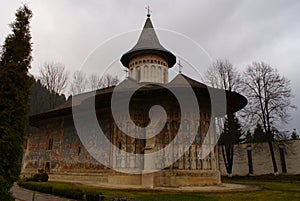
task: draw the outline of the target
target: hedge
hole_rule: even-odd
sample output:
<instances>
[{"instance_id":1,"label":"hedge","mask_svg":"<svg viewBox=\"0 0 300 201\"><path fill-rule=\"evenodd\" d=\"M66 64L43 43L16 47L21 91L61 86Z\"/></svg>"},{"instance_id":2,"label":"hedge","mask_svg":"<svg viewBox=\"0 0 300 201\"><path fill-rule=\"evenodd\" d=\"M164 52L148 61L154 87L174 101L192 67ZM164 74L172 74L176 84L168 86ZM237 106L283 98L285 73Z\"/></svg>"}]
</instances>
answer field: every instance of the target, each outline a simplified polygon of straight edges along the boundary
<instances>
[{"instance_id":1,"label":"hedge","mask_svg":"<svg viewBox=\"0 0 300 201\"><path fill-rule=\"evenodd\" d=\"M81 189L72 184L59 183L49 182L40 182L26 181L22 180L18 182L18 185L24 188L44 193L51 194L68 198L73 199L77 199L82 200L85 193L86 197L85 195L87 201L98 201L99 199L99 195L103 195L102 194L99 190L91 188L87 188Z\"/></svg>"}]
</instances>

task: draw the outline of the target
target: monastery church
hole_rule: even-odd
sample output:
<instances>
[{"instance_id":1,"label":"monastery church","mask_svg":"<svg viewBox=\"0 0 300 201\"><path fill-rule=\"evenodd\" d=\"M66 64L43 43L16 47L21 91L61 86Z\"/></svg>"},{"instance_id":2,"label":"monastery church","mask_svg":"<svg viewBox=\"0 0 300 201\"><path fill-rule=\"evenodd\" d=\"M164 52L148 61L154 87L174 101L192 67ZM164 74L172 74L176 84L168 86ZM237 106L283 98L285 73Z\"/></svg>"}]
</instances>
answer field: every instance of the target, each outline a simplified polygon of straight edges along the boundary
<instances>
[{"instance_id":1,"label":"monastery church","mask_svg":"<svg viewBox=\"0 0 300 201\"><path fill-rule=\"evenodd\" d=\"M168 80L168 71L178 62L174 54L161 45L150 18L149 14L135 46L121 56L120 62L128 69L128 77L116 86L101 89L76 96L64 104L47 112L30 116L30 126L37 128L29 134L23 160L22 175L32 175L42 168L48 172L50 179L85 181L123 185L134 185L148 187L165 187L216 185L221 184L221 171L225 168L221 166L215 134L215 119L223 114L213 113L213 103L210 98L211 92L218 94L224 94L226 98L225 106L225 113L234 113L245 107L248 99L237 93L212 88L185 75L180 72L172 81ZM123 104L127 94L131 95L128 107ZM160 109L153 110L158 105L165 109L163 114ZM244 158L247 158L247 145L243 145L245 153ZM240 169L248 174L248 165ZM205 153L203 146L207 146L209 153ZM130 89L136 89L132 95ZM178 99L176 93L183 97ZM154 115L148 115L154 110ZM119 91L115 96L115 90ZM154 133L158 130L158 134Z\"/></svg>"}]
</instances>

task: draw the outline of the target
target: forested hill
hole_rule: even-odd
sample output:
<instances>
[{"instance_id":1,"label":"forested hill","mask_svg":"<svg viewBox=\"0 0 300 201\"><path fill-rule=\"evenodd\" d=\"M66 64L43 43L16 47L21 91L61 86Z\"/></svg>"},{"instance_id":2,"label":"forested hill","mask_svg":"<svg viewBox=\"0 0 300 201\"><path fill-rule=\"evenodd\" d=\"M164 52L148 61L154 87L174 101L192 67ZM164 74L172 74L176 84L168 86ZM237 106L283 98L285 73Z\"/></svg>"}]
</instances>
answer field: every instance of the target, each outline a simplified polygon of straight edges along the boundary
<instances>
[{"instance_id":1,"label":"forested hill","mask_svg":"<svg viewBox=\"0 0 300 201\"><path fill-rule=\"evenodd\" d=\"M30 95L29 100L30 110L29 115L32 115L45 112L49 110L65 103L66 102L66 98L64 94L58 95L60 94L56 94L52 95L48 89L42 85L40 81L36 80L32 85L30 89Z\"/></svg>"}]
</instances>

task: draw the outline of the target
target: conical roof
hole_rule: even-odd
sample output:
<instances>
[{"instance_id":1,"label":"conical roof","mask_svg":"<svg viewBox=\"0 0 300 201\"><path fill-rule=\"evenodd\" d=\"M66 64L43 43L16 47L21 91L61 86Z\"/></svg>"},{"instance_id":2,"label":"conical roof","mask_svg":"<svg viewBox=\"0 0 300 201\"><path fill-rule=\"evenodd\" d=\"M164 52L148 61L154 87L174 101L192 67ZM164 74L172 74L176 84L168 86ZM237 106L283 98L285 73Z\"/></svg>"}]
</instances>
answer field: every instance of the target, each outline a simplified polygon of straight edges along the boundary
<instances>
[{"instance_id":1,"label":"conical roof","mask_svg":"<svg viewBox=\"0 0 300 201\"><path fill-rule=\"evenodd\" d=\"M137 55L142 54L154 53L164 56L167 61L169 67L172 67L176 62L176 58L174 54L173 54L162 46L159 41L152 24L150 17L147 17L145 24L138 40L136 45L130 50L121 57L121 61L124 66L128 67L130 59Z\"/></svg>"}]
</instances>

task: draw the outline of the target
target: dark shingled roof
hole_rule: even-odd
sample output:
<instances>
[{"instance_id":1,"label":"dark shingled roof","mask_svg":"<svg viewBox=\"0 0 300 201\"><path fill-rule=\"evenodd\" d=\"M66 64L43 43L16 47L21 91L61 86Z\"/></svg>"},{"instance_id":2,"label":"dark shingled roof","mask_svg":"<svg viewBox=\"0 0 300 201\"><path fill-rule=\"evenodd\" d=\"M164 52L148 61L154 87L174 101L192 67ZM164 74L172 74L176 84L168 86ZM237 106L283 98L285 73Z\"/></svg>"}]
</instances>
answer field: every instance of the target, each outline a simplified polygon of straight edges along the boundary
<instances>
[{"instance_id":1,"label":"dark shingled roof","mask_svg":"<svg viewBox=\"0 0 300 201\"><path fill-rule=\"evenodd\" d=\"M178 76L183 76L193 89L196 94L201 102L209 102L209 94L206 88L210 88L210 90L215 90L215 92L222 91L222 90L210 87L202 83L192 79L185 75L181 74L175 77L171 82L165 85L171 84L175 87L183 88L187 86L185 86L176 81L178 78ZM63 116L72 115L72 104L72 99L62 105L47 112L30 116L30 125L34 126L38 124L41 120L56 117ZM77 95L76 101L77 103L73 105L74 106L78 105L85 101L88 98L94 98L95 95L99 100L100 106L107 107L110 102L113 91L115 87L110 87L102 89ZM247 99L243 96L235 92L225 91L227 102L227 110L231 112L236 112L243 108L247 105ZM150 84L138 90L140 91L149 92L153 91L157 91L158 94L161 87L157 85ZM127 80L123 81L126 85L125 89L130 89L132 84L136 83L136 81L129 78Z\"/></svg>"},{"instance_id":2,"label":"dark shingled roof","mask_svg":"<svg viewBox=\"0 0 300 201\"><path fill-rule=\"evenodd\" d=\"M121 61L124 66L128 67L130 59L137 55L142 54L148 54L150 53L157 54L161 55L166 58L168 65L168 67L172 67L176 62L176 58L175 55L163 47L160 43L154 29L151 21L149 17L148 17L146 21L140 36L136 45L130 50L121 57Z\"/></svg>"}]
</instances>

